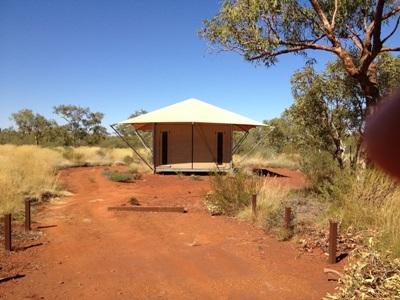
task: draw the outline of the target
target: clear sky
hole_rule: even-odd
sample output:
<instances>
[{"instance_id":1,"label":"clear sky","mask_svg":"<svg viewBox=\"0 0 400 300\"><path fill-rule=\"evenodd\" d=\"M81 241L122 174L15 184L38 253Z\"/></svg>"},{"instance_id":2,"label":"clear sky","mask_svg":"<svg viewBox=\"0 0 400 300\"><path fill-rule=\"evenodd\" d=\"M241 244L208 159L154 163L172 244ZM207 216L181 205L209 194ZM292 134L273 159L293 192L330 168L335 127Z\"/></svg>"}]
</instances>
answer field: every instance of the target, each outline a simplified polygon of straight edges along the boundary
<instances>
[{"instance_id":1,"label":"clear sky","mask_svg":"<svg viewBox=\"0 0 400 300\"><path fill-rule=\"evenodd\" d=\"M194 97L258 120L269 119L280 115L283 110L291 104L290 75L305 64L303 58L296 56L286 56L273 68L252 65L235 53L210 53L204 40L199 39L197 31L202 27L202 20L212 16L218 11L220 0L190 1L186 0L156 1L47 0L0 0L0 127L11 126L10 114L23 108L29 108L48 117L57 119L52 113L52 107L59 104L75 104L105 113L104 126L125 118L136 110L143 108L149 111L189 98ZM318 56L324 62L326 57Z\"/></svg>"}]
</instances>

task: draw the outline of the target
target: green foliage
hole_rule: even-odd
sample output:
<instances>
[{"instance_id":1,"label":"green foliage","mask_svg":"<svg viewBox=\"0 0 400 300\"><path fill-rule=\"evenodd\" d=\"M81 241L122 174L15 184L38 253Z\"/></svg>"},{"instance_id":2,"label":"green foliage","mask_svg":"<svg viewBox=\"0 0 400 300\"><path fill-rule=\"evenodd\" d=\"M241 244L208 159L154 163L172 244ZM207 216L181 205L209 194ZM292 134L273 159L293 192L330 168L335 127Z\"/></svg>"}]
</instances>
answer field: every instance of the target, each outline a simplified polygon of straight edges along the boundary
<instances>
[{"instance_id":1,"label":"green foliage","mask_svg":"<svg viewBox=\"0 0 400 300\"><path fill-rule=\"evenodd\" d=\"M89 108L84 108L79 106L73 105L61 105L54 107L54 112L61 117L66 121L67 121L71 136L72 136L72 142L73 146L88 144L89 145L94 145L99 143L107 134L106 129L100 124L105 114L98 112L91 112Z\"/></svg>"},{"instance_id":2,"label":"green foliage","mask_svg":"<svg viewBox=\"0 0 400 300\"><path fill-rule=\"evenodd\" d=\"M292 147L293 143L292 142L292 132L291 125L288 119L284 114L282 117L269 120L264 122L268 127L268 132L266 136L267 141L267 145L273 149L277 153L292 153L295 151Z\"/></svg>"},{"instance_id":3,"label":"green foliage","mask_svg":"<svg viewBox=\"0 0 400 300\"><path fill-rule=\"evenodd\" d=\"M134 159L132 158L133 157L128 155L123 158L123 162L127 165L129 165L134 162Z\"/></svg>"},{"instance_id":4,"label":"green foliage","mask_svg":"<svg viewBox=\"0 0 400 300\"><path fill-rule=\"evenodd\" d=\"M143 147L142 142L135 132L134 128L129 124L119 124L116 128L131 145L135 147ZM151 147L152 143L152 133L148 131L146 132L142 132L140 133L146 146ZM136 117L147 113L147 111L142 109L135 111L133 114L129 115L128 119ZM123 142L122 146L124 147L127 145Z\"/></svg>"},{"instance_id":5,"label":"green foliage","mask_svg":"<svg viewBox=\"0 0 400 300\"><path fill-rule=\"evenodd\" d=\"M216 173L210 177L211 191L205 197L205 202L211 214L223 214L233 216L240 210L247 206L249 203L251 195L257 191L259 182L255 176L250 176L240 169L237 173L224 175Z\"/></svg>"},{"instance_id":6,"label":"green foliage","mask_svg":"<svg viewBox=\"0 0 400 300\"><path fill-rule=\"evenodd\" d=\"M329 35L326 34L328 29L316 7L305 1L291 0L280 1L274 0L224 0L219 11L213 18L204 21L204 28L200 31L200 35L207 40L225 50L236 51L240 53L248 60L258 60L269 66L277 61L277 56L292 52L303 55L307 49L335 52L328 47L333 44L332 37L338 41L339 45L350 53L358 52L358 44L351 37L351 33L355 32L363 39L365 35L370 34L365 31L365 27L374 21L378 15L375 11L377 6L376 1L338 1L338 9L335 11L335 1L318 1L322 13L331 22L335 13L334 24ZM386 13L397 7L395 1L388 1L382 11Z\"/></svg>"},{"instance_id":7,"label":"green foliage","mask_svg":"<svg viewBox=\"0 0 400 300\"><path fill-rule=\"evenodd\" d=\"M339 284L333 295L328 294L324 299L335 299L339 300L346 299L400 299L400 259L394 259L386 253L382 254L377 252L371 240L365 249L360 248L353 251L352 255L352 263L345 267L344 276L339 279Z\"/></svg>"},{"instance_id":8,"label":"green foliage","mask_svg":"<svg viewBox=\"0 0 400 300\"><path fill-rule=\"evenodd\" d=\"M132 174L118 171L106 170L102 172L109 180L117 182L131 182L133 178Z\"/></svg>"},{"instance_id":9,"label":"green foliage","mask_svg":"<svg viewBox=\"0 0 400 300\"><path fill-rule=\"evenodd\" d=\"M32 110L26 109L21 110L12 114L12 119L16 124L20 135L26 138L29 137L33 137L35 145L40 145L48 141L53 129L56 125L55 121L51 120L48 120L43 116L39 114L34 114Z\"/></svg>"},{"instance_id":10,"label":"green foliage","mask_svg":"<svg viewBox=\"0 0 400 300\"><path fill-rule=\"evenodd\" d=\"M300 167L301 171L305 174L308 181L312 189L316 191L320 191L329 184L331 184L338 173L339 169L336 163L332 158L330 154L324 151L314 151L313 149L309 149L309 151L303 151L301 156Z\"/></svg>"}]
</instances>

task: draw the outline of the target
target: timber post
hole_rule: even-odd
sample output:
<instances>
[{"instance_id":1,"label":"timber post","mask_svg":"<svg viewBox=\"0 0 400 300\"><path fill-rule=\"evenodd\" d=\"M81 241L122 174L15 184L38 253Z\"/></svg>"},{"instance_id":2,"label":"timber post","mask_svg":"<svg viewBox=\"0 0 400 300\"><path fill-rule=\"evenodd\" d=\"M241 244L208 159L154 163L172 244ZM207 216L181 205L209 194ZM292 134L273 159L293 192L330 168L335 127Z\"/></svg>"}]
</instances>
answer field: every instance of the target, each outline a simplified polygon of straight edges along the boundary
<instances>
[{"instance_id":1,"label":"timber post","mask_svg":"<svg viewBox=\"0 0 400 300\"><path fill-rule=\"evenodd\" d=\"M329 244L328 249L329 257L328 261L330 264L334 264L336 263L337 243L337 239L338 223L332 220L330 220L329 223Z\"/></svg>"},{"instance_id":2,"label":"timber post","mask_svg":"<svg viewBox=\"0 0 400 300\"><path fill-rule=\"evenodd\" d=\"M5 214L4 217L4 228L5 240L4 247L5 245L5 250L10 251L12 250L12 233L11 222L12 218L11 214Z\"/></svg>"}]
</instances>

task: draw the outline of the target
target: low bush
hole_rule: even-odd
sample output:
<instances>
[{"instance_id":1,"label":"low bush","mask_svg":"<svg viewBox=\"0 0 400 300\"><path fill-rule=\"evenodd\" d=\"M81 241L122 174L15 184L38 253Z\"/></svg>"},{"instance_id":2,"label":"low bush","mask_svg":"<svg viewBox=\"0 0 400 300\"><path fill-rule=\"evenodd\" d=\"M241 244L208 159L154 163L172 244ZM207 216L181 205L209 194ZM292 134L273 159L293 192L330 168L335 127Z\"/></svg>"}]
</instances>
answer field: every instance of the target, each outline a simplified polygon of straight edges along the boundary
<instances>
[{"instance_id":1,"label":"low bush","mask_svg":"<svg viewBox=\"0 0 400 300\"><path fill-rule=\"evenodd\" d=\"M332 186L333 181L336 177L340 171L336 163L332 158L330 154L325 151L310 151L308 152L304 152L300 161L300 169L305 175L308 181L309 185L314 191L319 192L326 192L326 189Z\"/></svg>"},{"instance_id":2,"label":"low bush","mask_svg":"<svg viewBox=\"0 0 400 300\"><path fill-rule=\"evenodd\" d=\"M133 180L133 178L132 174L124 172L108 170L104 170L103 173L109 180L117 182L129 182Z\"/></svg>"},{"instance_id":3,"label":"low bush","mask_svg":"<svg viewBox=\"0 0 400 300\"><path fill-rule=\"evenodd\" d=\"M129 165L133 163L134 161L135 160L131 157L133 156L127 155L123 158L123 162L127 165Z\"/></svg>"},{"instance_id":4,"label":"low bush","mask_svg":"<svg viewBox=\"0 0 400 300\"><path fill-rule=\"evenodd\" d=\"M388 249L392 251L395 256L400 256L400 185L391 178L380 171L375 169L366 169L358 172L349 191L343 195L342 199L337 203L336 213L342 221L342 225L345 227L353 226L359 230L374 229L380 233L377 245L383 249Z\"/></svg>"},{"instance_id":5,"label":"low bush","mask_svg":"<svg viewBox=\"0 0 400 300\"><path fill-rule=\"evenodd\" d=\"M256 176L251 176L241 170L236 173L223 175L216 173L210 177L211 191L205 197L205 203L209 210L213 214L223 214L232 216L237 214L237 212L247 206L250 201L251 194L256 193L259 188L260 183Z\"/></svg>"},{"instance_id":6,"label":"low bush","mask_svg":"<svg viewBox=\"0 0 400 300\"><path fill-rule=\"evenodd\" d=\"M366 248L358 248L351 253L351 263L345 268L343 276L339 280L339 284L334 294L329 294L324 298L325 300L360 299L400 299L400 260L392 258L390 254L386 253L382 254L377 251L371 239Z\"/></svg>"},{"instance_id":7,"label":"low bush","mask_svg":"<svg viewBox=\"0 0 400 300\"><path fill-rule=\"evenodd\" d=\"M257 214L255 218L253 218L251 205L249 205L239 212L238 217L239 219L249 221L253 221L258 225L268 230L274 228L278 228L282 227L283 223L283 217L285 204L287 203L289 194L290 192L288 188L283 187L273 181L264 182L264 183L258 193L257 198Z\"/></svg>"}]
</instances>

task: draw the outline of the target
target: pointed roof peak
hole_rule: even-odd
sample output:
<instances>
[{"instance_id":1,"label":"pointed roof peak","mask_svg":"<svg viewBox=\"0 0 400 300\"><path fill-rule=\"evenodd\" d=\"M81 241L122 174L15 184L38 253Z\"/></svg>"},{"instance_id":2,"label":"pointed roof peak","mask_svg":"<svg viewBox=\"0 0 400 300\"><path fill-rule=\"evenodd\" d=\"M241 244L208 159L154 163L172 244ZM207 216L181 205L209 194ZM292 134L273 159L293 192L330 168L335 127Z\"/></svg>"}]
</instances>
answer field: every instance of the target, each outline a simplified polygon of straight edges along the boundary
<instances>
[{"instance_id":1,"label":"pointed roof peak","mask_svg":"<svg viewBox=\"0 0 400 300\"><path fill-rule=\"evenodd\" d=\"M133 118L120 122L120 124L131 124L138 128L143 127L143 125L153 123L199 123L222 124L229 124L236 125L239 127L242 125L251 128L258 126L265 126L262 123L229 111L195 98L189 98L171 105Z\"/></svg>"}]
</instances>

